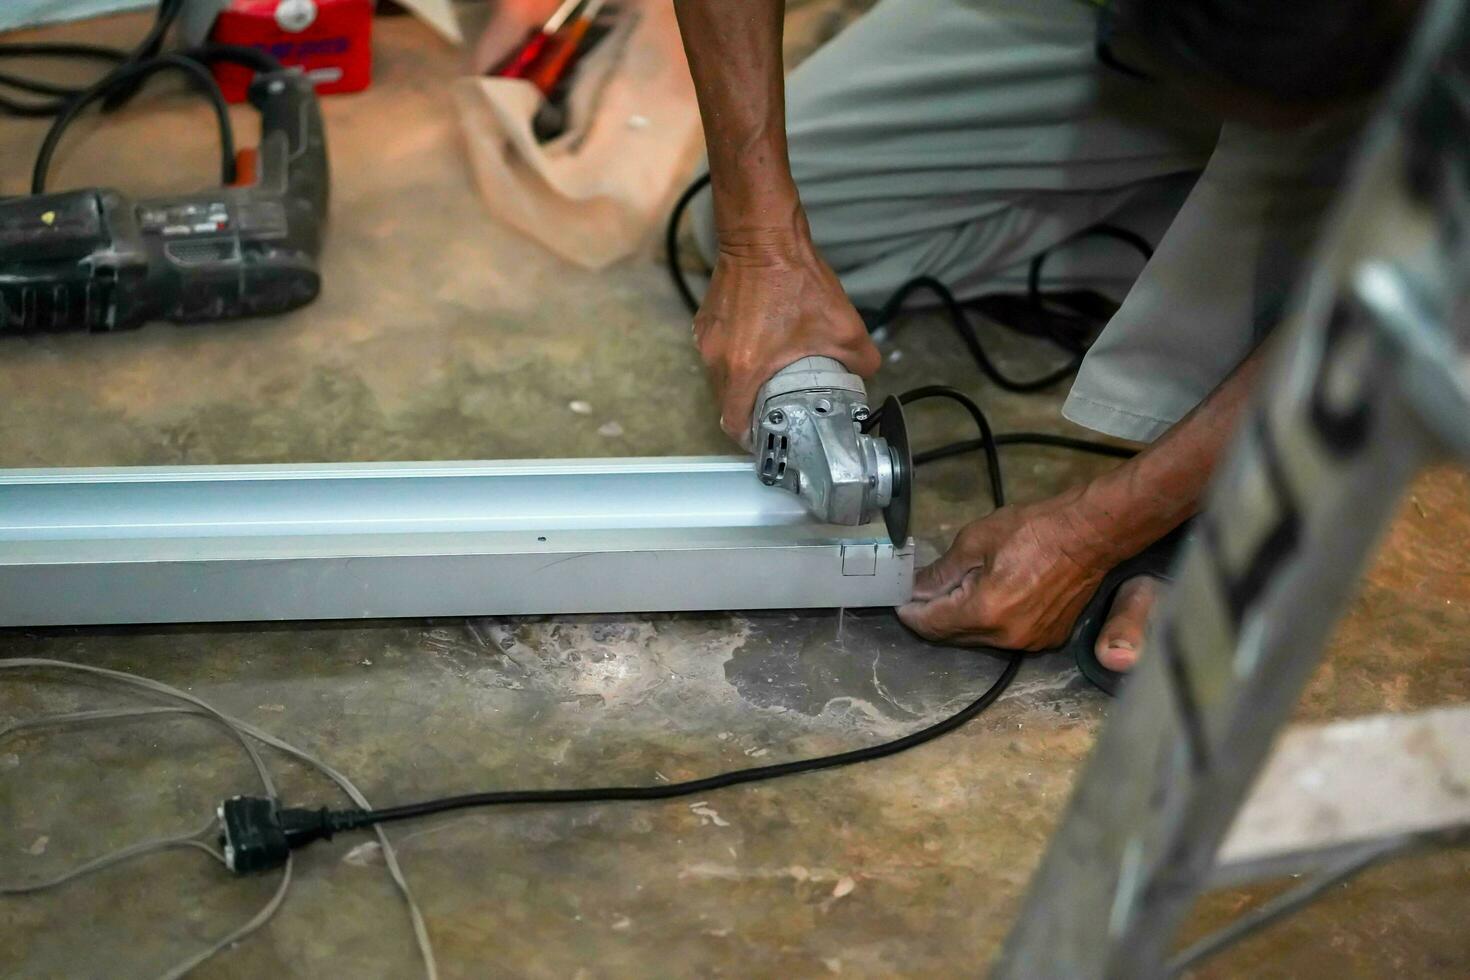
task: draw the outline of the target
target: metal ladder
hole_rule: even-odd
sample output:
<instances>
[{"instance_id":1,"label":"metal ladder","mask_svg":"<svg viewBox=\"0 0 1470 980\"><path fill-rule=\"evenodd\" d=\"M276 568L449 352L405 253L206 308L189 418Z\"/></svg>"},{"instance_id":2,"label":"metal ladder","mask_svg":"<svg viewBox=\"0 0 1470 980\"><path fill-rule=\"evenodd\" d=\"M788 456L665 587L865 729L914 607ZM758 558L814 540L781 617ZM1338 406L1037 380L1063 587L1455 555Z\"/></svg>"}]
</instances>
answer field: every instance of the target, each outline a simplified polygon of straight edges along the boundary
<instances>
[{"instance_id":1,"label":"metal ladder","mask_svg":"<svg viewBox=\"0 0 1470 980\"><path fill-rule=\"evenodd\" d=\"M1470 800L1450 794L1437 809L1422 798L1375 801L1373 821L1354 817L1362 798L1341 785L1342 821L1332 835L1304 829L1277 841L1239 840L1232 827L1405 485L1428 463L1449 455L1470 459L1470 2L1430 0L1386 105L1368 128L1360 158L1300 292L1291 331L1216 483L1150 636L1147 654L1102 732L995 969L999 978L1169 976L1173 938L1199 893L1218 883L1326 865L1342 869L1470 826ZM1415 718L1397 716L1360 729L1356 744L1402 740L1410 730L1437 733L1464 752L1470 707ZM1316 740L1314 752L1332 754L1327 743L1355 744L1347 722L1341 738Z\"/></svg>"}]
</instances>

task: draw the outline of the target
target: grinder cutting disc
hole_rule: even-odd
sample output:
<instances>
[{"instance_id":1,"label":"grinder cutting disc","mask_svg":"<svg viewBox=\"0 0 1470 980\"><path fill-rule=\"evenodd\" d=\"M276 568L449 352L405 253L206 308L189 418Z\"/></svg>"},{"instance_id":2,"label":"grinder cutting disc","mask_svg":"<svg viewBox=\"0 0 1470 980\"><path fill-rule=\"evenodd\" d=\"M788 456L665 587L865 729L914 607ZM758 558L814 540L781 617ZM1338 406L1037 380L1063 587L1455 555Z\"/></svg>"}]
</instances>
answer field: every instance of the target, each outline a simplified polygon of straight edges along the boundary
<instances>
[{"instance_id":1,"label":"grinder cutting disc","mask_svg":"<svg viewBox=\"0 0 1470 980\"><path fill-rule=\"evenodd\" d=\"M883 517L892 542L895 546L902 547L907 543L911 509L913 464L905 418L899 398L889 395L880 408L877 434L886 441L892 456L894 468L893 491L890 504L883 510Z\"/></svg>"}]
</instances>

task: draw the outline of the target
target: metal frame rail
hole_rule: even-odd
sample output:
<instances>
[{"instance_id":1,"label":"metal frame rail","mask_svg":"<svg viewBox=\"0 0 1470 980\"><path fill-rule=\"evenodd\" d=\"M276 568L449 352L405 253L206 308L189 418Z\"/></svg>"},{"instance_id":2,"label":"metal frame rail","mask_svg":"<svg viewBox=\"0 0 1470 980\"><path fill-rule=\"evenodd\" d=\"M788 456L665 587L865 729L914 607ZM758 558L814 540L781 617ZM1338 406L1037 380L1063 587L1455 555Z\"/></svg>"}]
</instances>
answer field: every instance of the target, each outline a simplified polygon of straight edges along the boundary
<instances>
[{"instance_id":1,"label":"metal frame rail","mask_svg":"<svg viewBox=\"0 0 1470 980\"><path fill-rule=\"evenodd\" d=\"M913 543L895 546L880 521L860 528L817 524L794 494L760 485L747 458L662 458L657 459L26 470L0 471L0 626L533 614L898 605L912 593Z\"/></svg>"}]
</instances>

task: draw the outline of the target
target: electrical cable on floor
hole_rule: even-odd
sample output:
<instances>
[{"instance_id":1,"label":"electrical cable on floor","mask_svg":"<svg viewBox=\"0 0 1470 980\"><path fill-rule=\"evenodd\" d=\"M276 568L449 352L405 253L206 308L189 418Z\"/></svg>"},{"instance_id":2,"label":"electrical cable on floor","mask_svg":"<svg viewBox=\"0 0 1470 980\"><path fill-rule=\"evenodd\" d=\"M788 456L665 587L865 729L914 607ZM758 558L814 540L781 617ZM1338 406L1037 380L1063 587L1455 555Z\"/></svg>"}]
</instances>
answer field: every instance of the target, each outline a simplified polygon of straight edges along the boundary
<instances>
[{"instance_id":1,"label":"electrical cable on floor","mask_svg":"<svg viewBox=\"0 0 1470 980\"><path fill-rule=\"evenodd\" d=\"M46 102L18 102L0 92L0 112L26 117L55 117L33 165L31 194L44 193L52 158L65 131L85 108L100 100L106 113L126 103L149 77L164 71L178 71L210 102L219 135L221 183L231 185L237 180L234 132L224 97L207 66L214 61L230 61L264 72L282 70L279 61L265 51L247 46L210 44L177 53L160 53L164 38L182 10L184 0L163 0L149 33L131 50L67 43L0 43L0 58L36 58L104 61L113 66L88 85L76 86L0 71L0 91L7 87L31 94L52 97Z\"/></svg>"},{"instance_id":2,"label":"electrical cable on floor","mask_svg":"<svg viewBox=\"0 0 1470 980\"><path fill-rule=\"evenodd\" d=\"M152 25L136 46L129 50L87 44L65 43L17 42L0 43L0 58L104 61L113 66L111 70L157 57L164 39L182 11L185 0L162 0ZM5 72L0 74L0 89L8 87L27 94L53 97L48 101L19 101L0 92L0 112L23 117L48 117L60 114L74 98L84 93L93 84L74 86ZM137 89L133 86L110 97L103 111L111 111L121 106Z\"/></svg>"},{"instance_id":3,"label":"electrical cable on floor","mask_svg":"<svg viewBox=\"0 0 1470 980\"><path fill-rule=\"evenodd\" d=\"M107 669L40 658L0 659L0 670L56 670L78 672L184 702L180 705L129 709L108 709L53 715L21 721L0 729L0 739L24 730L166 715L191 715L207 718L222 727L243 746L270 798L276 797L275 783L251 740L258 741L320 771L339 786L358 807L369 808L369 802L353 782L322 760L244 721L225 715L193 695L157 681ZM215 819L201 832L131 846L94 860L53 879L21 885L0 884L0 896L25 894L56 887L79 877L142 855L176 847L197 846L185 841L219 829ZM205 961L263 927L282 905L290 885L293 863L288 854L281 883L270 900L248 923L161 975L167 980L182 977ZM426 925L386 834L379 828L377 834L388 872L406 904L428 980L437 980L437 968ZM198 847L225 863L223 855L206 845Z\"/></svg>"},{"instance_id":4,"label":"electrical cable on floor","mask_svg":"<svg viewBox=\"0 0 1470 980\"><path fill-rule=\"evenodd\" d=\"M152 75L168 70L181 72L209 102L214 113L219 139L221 182L226 185L234 184L237 175L234 132L223 93L208 69L210 62L225 61L240 64L260 72L281 71L281 63L266 53L246 46L230 45L207 45L177 53L162 54L147 60L127 62L72 98L58 113L44 138L33 167L31 194L44 193L52 158L66 130L87 107L101 99L104 103L118 93L132 89Z\"/></svg>"},{"instance_id":5,"label":"electrical cable on floor","mask_svg":"<svg viewBox=\"0 0 1470 980\"><path fill-rule=\"evenodd\" d=\"M223 715L200 699L152 680L106 669L35 658L17 658L0 661L0 670L37 669L63 669L97 676L154 693L183 700L191 706L187 710L198 713L221 725L243 748L267 793L275 795L275 784L263 760L248 739ZM57 887L83 876L135 858L169 849L198 845L191 842L208 833L218 831L218 819L212 819L205 827L194 833L135 844L97 858L49 880L21 885L0 884L0 896L29 894ZM254 917L201 952L175 965L160 975L160 980L177 980L201 963L249 935L268 922L284 901L290 885L294 861L284 863L282 879L272 896ZM0 730L0 738L23 730L68 723L72 718L101 719L126 716L129 711L117 710L44 717L15 723ZM206 845L198 847L224 863L224 856Z\"/></svg>"},{"instance_id":6,"label":"electrical cable on floor","mask_svg":"<svg viewBox=\"0 0 1470 980\"><path fill-rule=\"evenodd\" d=\"M1031 393L1044 390L1074 375L1081 364L1083 354L1079 351L1064 365L1033 379L1023 380L1014 379L1003 373L988 356L961 303L944 284L931 276L920 276L905 283L884 306L878 316L878 323L891 323L906 301L917 293L928 292L938 299L948 315L948 321L970 353L980 370L1000 388L1015 393Z\"/></svg>"},{"instance_id":7,"label":"electrical cable on floor","mask_svg":"<svg viewBox=\"0 0 1470 980\"><path fill-rule=\"evenodd\" d=\"M616 787L497 791L464 795L375 810L320 812L328 834L468 808L513 805L653 801L704 794L729 787L861 763L891 756L938 738L963 726L995 702L1015 677L1026 655L1013 652L999 677L986 691L959 711L927 727L891 741L834 754L732 771L675 783Z\"/></svg>"},{"instance_id":8,"label":"electrical cable on floor","mask_svg":"<svg viewBox=\"0 0 1470 980\"><path fill-rule=\"evenodd\" d=\"M31 94L55 97L55 101L42 103L32 102L18 102L8 95L0 94L0 112L21 117L43 118L56 115L68 101L85 89L17 75L9 72L0 72L0 88L9 87ZM89 45L81 45L8 43L0 45L0 57L42 57L102 61L113 67L127 60L126 55L113 49Z\"/></svg>"},{"instance_id":9,"label":"electrical cable on floor","mask_svg":"<svg viewBox=\"0 0 1470 980\"><path fill-rule=\"evenodd\" d=\"M224 855L207 841L217 838L219 830L218 820L212 817L204 826L193 832L171 837L160 838L131 845L89 861L75 868L49 879L17 885L0 883L0 896L33 894L59 887L73 880L126 862L138 857L173 849L194 849L204 851L224 866ZM11 730L0 730L0 739L6 734Z\"/></svg>"},{"instance_id":10,"label":"electrical cable on floor","mask_svg":"<svg viewBox=\"0 0 1470 980\"><path fill-rule=\"evenodd\" d=\"M169 685L117 671L39 658L20 658L0 662L0 669L60 669L96 675L187 702L183 705L128 709L107 709L52 715L20 721L0 729L0 739L27 730L168 715L192 715L216 721L244 744L247 735L327 774L361 807L360 817L373 820L387 866L409 909L427 978L436 980L437 969L426 927L381 824L443 811L408 806L373 811L352 781L322 761L244 721L224 715L202 701ZM1463 845L1466 835L1462 830L1448 834L1415 835L1370 843L1307 882L1276 897L1177 954L1166 966L1165 976L1177 977L1217 954L1308 905L1332 887L1349 880L1365 870L1431 842ZM203 840L219 826L213 820L195 833L136 844L94 860L52 879L21 885L0 885L0 896L29 894L45 890L145 854L180 847L193 847L224 863L223 856ZM941 722L886 745L828 757L830 761L861 755L877 759L876 749L888 756L958 728L994 700L1018 668L1023 656L1015 656L998 681L975 702ZM282 905L290 885L293 862L288 853L283 869L283 880L270 900L252 919L217 942L162 974L162 980L175 980L265 925ZM488 794L455 798L439 803L478 806L544 802L593 802L567 799L565 794L608 792L594 790ZM784 767L770 766L685 783L636 789L663 791L660 799L719 788L713 781ZM269 773L255 752L249 752L263 786L273 785ZM843 765L865 759L849 758L830 764ZM746 777L722 784L756 781ZM601 797L605 801L630 797Z\"/></svg>"},{"instance_id":11,"label":"electrical cable on floor","mask_svg":"<svg viewBox=\"0 0 1470 980\"><path fill-rule=\"evenodd\" d=\"M58 114L43 140L34 165L31 188L32 195L44 193L51 160L63 134L80 112L93 103L166 70L182 72L211 103L219 133L221 161L221 182L227 185L235 182L236 168L233 129L224 98L208 69L198 61L180 54L164 54L146 61L124 65L70 101Z\"/></svg>"}]
</instances>

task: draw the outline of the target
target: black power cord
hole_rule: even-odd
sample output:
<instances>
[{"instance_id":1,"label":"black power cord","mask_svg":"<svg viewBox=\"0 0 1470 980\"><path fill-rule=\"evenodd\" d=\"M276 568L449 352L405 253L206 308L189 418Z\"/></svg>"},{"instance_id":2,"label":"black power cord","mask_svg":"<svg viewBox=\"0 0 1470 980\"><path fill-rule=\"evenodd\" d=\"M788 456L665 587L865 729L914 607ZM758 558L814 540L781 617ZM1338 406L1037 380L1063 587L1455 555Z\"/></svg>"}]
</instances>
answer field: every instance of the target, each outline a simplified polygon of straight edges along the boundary
<instances>
[{"instance_id":1,"label":"black power cord","mask_svg":"<svg viewBox=\"0 0 1470 980\"><path fill-rule=\"evenodd\" d=\"M696 196L711 184L711 176L707 173L696 178L681 194L675 202L665 229L665 259L674 286L691 315L699 310L700 302L689 285L680 263L680 250L678 236L683 216Z\"/></svg>"},{"instance_id":2,"label":"black power cord","mask_svg":"<svg viewBox=\"0 0 1470 980\"><path fill-rule=\"evenodd\" d=\"M54 116L64 109L67 101L85 89L26 77L7 72L0 72L0 89L7 87L30 94L52 97L48 102L20 102L0 91L0 112L13 116L39 118ZM48 44L9 43L0 45L0 57L42 57L58 59L100 61L114 67L127 60L126 54L117 50L98 46L78 44Z\"/></svg>"},{"instance_id":3,"label":"black power cord","mask_svg":"<svg viewBox=\"0 0 1470 980\"><path fill-rule=\"evenodd\" d=\"M223 812L230 853L237 871L254 871L278 866L294 848L347 831L468 808L514 805L655 801L706 793L734 786L851 765L891 756L948 734L975 718L1001 696L1017 675L1026 653L1015 650L992 686L961 710L925 728L894 740L845 752L744 769L676 783L615 787L494 791L461 795L376 810L279 809L274 801L258 797L242 797L227 802ZM961 391L945 386L926 386L898 396L903 405L928 400L949 400L964 408L979 428L992 496L997 507L1005 505L1005 494L996 438L981 407ZM863 423L865 428L877 425L881 411Z\"/></svg>"},{"instance_id":4,"label":"black power cord","mask_svg":"<svg viewBox=\"0 0 1470 980\"><path fill-rule=\"evenodd\" d=\"M933 740L964 726L993 704L1014 681L1026 654L1016 650L991 686L961 710L929 726L898 739L845 752L726 772L683 782L650 785L480 792L379 809L281 808L273 798L239 797L225 802L222 809L225 849L231 869L244 873L280 867L294 850L316 840L387 823L479 807L660 801L701 794L745 784L862 763L891 756ZM983 410L971 397L953 388L936 385L911 390L898 397L904 405L933 399L955 402L967 412L981 434L978 440L946 447L915 457L916 465L978 449L984 454L988 479L995 506L1004 506L1006 497L998 446L1005 444L1040 444L1117 456L1132 455L1128 449L1039 433L1019 433L997 438ZM866 428L878 424L881 412L864 422Z\"/></svg>"},{"instance_id":5,"label":"black power cord","mask_svg":"<svg viewBox=\"0 0 1470 980\"><path fill-rule=\"evenodd\" d=\"M932 385L905 392L898 396L901 405L928 400L945 400L953 402L965 409L980 431L980 437L975 446L984 454L993 503L996 508L1005 506L1006 498L996 436L986 416L975 401L961 391L948 386ZM865 423L865 428L875 426L882 415L881 410ZM916 466L928 461L915 458Z\"/></svg>"},{"instance_id":6,"label":"black power cord","mask_svg":"<svg viewBox=\"0 0 1470 980\"><path fill-rule=\"evenodd\" d=\"M950 324L958 335L983 373L1001 389L1016 393L1030 393L1044 390L1075 374L1085 353L1085 346L1077 344L1068 363L1033 379L1019 380L1007 376L994 363L985 350L963 306L945 285L933 277L921 276L908 281L888 301L878 315L878 322L884 324L891 323L907 300L917 293L928 292L937 298L948 314Z\"/></svg>"},{"instance_id":7,"label":"black power cord","mask_svg":"<svg viewBox=\"0 0 1470 980\"><path fill-rule=\"evenodd\" d=\"M227 185L236 180L236 166L233 129L224 98L208 69L197 60L178 54L165 54L146 60L125 64L69 101L56 116L42 143L35 162L32 177L31 194L45 193L46 179L54 153L64 132L83 110L98 100L105 100L112 94L135 87L152 75L171 70L183 73L211 103L219 130L221 159L221 182Z\"/></svg>"},{"instance_id":8,"label":"black power cord","mask_svg":"<svg viewBox=\"0 0 1470 980\"><path fill-rule=\"evenodd\" d=\"M145 35L134 48L127 50L87 44L18 42L0 44L0 58L34 58L109 62L115 69L155 58L161 50L164 39L182 11L185 0L161 0L154 22ZM72 100L87 91L92 85L71 86L4 72L0 76L0 90L8 87L27 94L48 97L41 101L18 101L0 91L0 112L23 117L46 117L60 115ZM124 104L137 90L139 79L131 85L115 90L104 105L104 111L112 111Z\"/></svg>"},{"instance_id":9,"label":"black power cord","mask_svg":"<svg viewBox=\"0 0 1470 980\"><path fill-rule=\"evenodd\" d=\"M707 793L730 787L862 763L895 755L933 740L962 727L996 701L1016 676L1025 654L1014 653L997 679L984 693L957 712L929 726L894 740L840 753L720 773L706 777L674 783L616 787L494 791L463 795L380 809L343 811L291 809L276 811L282 824L284 841L294 848L315 839L327 838L336 833L469 808L517 805L658 801ZM237 807L258 807L258 802L242 797ZM230 816L230 803L225 804L227 824Z\"/></svg>"},{"instance_id":10,"label":"black power cord","mask_svg":"<svg viewBox=\"0 0 1470 980\"><path fill-rule=\"evenodd\" d=\"M984 692L959 711L927 727L894 740L839 753L726 772L697 779L667 784L561 789L488 791L371 810L339 810L279 807L274 798L237 797L222 804L223 842L229 866L240 874L280 867L295 849L339 833L462 809L512 805L537 805L668 800L746 784L857 764L891 756L938 738L961 727L990 707L1013 682L1027 654L1014 650L998 678ZM982 435L976 447L984 450L991 491L997 506L1004 505L1004 488L996 438L982 409L964 393L944 386L929 386L901 394L903 404L934 399L954 401L966 409ZM1037 438L1025 433L1020 440ZM877 423L876 415L865 424Z\"/></svg>"},{"instance_id":11,"label":"black power cord","mask_svg":"<svg viewBox=\"0 0 1470 980\"><path fill-rule=\"evenodd\" d=\"M100 100L105 106L117 93L131 91L152 75L169 70L181 72L211 104L219 133L221 182L226 185L233 184L237 177L234 133L224 96L206 66L217 61L235 62L263 73L283 70L280 62L265 52L251 47L232 45L208 45L182 52L162 54L145 60L127 62L72 98L56 116L44 139L33 168L31 193L44 193L51 162L64 132L87 107Z\"/></svg>"},{"instance_id":12,"label":"black power cord","mask_svg":"<svg viewBox=\"0 0 1470 980\"><path fill-rule=\"evenodd\" d=\"M993 441L995 446L1023 445L1044 446L1121 459L1129 459L1136 455L1137 451L1131 448L1049 433L1017 432L998 434ZM984 448L984 440L968 440L950 444L916 454L914 458L915 466L972 452Z\"/></svg>"},{"instance_id":13,"label":"black power cord","mask_svg":"<svg viewBox=\"0 0 1470 980\"><path fill-rule=\"evenodd\" d=\"M242 873L279 867L297 847L340 833L458 810L493 806L654 801L697 795L735 786L861 763L891 756L948 734L975 718L1001 696L1017 675L1026 654L1015 650L991 687L959 711L918 731L884 743L840 753L726 772L683 782L651 785L479 792L378 809L281 808L273 798L240 796L223 804L224 844L231 868ZM898 397L903 405L929 400L950 400L964 409L978 428L980 439L942 447L914 457L917 465L978 450L983 453L994 506L1004 506L1006 498L998 446L1022 444L1043 445L1118 457L1133 455L1130 449L1045 433L1017 433L997 437L981 407L966 394L949 386L931 385L905 392ZM936 294L949 310L953 323L983 371L1000 385L1014 391L1037 391L1074 372L1077 363L1033 381L1015 381L1000 373L986 355L965 314L964 308L940 282L922 277L907 284L886 305L880 322L896 313L906 298L922 288ZM1076 331L1085 313L1054 315L1045 310L1039 284L1042 257L1032 266L1030 301L1035 311L1052 317L1042 334L1080 357L1087 347ZM689 187L678 200L666 234L670 270L676 287L692 311L699 304L679 268L677 235L680 216L709 179L705 176ZM1085 305L1085 297L1070 296L1067 305ZM880 412L863 423L868 429L880 422Z\"/></svg>"},{"instance_id":14,"label":"black power cord","mask_svg":"<svg viewBox=\"0 0 1470 980\"><path fill-rule=\"evenodd\" d=\"M262 72L281 71L280 62L260 49L235 45L207 45L177 53L160 53L164 38L181 11L184 0L163 0L150 30L132 51L85 44L47 43L0 43L0 58L46 58L105 61L115 66L87 86L71 86L0 71L0 90L7 86L26 93L52 97L49 101L21 103L0 93L0 112L27 117L55 117L44 139L33 168L31 194L44 193L51 162L62 136L83 110L100 100L104 112L112 111L127 102L150 76L167 71L180 72L210 103L219 133L221 182L227 185L236 181L235 137L224 96L207 67L215 61L235 62Z\"/></svg>"}]
</instances>

